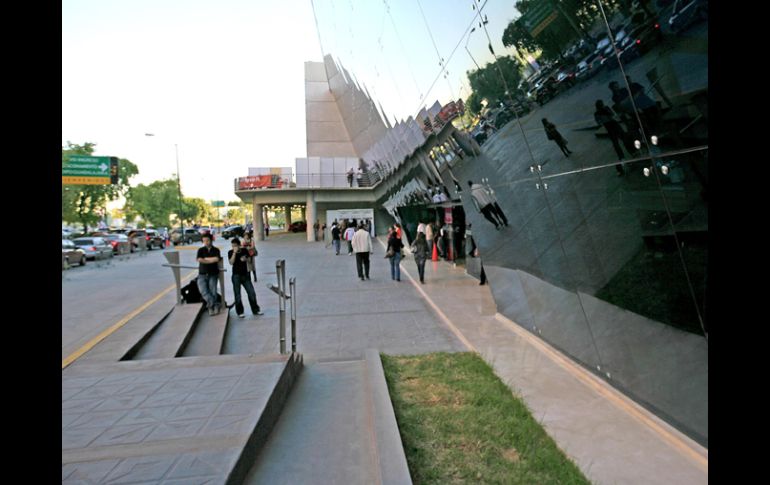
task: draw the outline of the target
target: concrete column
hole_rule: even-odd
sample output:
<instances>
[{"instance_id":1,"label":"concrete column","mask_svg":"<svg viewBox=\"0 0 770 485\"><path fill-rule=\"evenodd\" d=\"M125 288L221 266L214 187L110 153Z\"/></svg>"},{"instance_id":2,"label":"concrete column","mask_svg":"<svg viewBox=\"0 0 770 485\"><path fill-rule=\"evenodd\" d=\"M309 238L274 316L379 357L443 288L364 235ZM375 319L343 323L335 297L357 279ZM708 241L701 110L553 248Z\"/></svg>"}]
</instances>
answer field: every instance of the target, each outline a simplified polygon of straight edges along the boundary
<instances>
[{"instance_id":1,"label":"concrete column","mask_svg":"<svg viewBox=\"0 0 770 485\"><path fill-rule=\"evenodd\" d=\"M263 215L262 204L257 204L255 200L253 203L253 216L254 240L264 241L264 234Z\"/></svg>"},{"instance_id":2,"label":"concrete column","mask_svg":"<svg viewBox=\"0 0 770 485\"><path fill-rule=\"evenodd\" d=\"M292 222L291 217L291 205L286 205L285 208L285 218L286 230L288 230Z\"/></svg>"},{"instance_id":3,"label":"concrete column","mask_svg":"<svg viewBox=\"0 0 770 485\"><path fill-rule=\"evenodd\" d=\"M314 192L308 191L307 193L306 208L305 212L306 216L305 220L307 221L307 240L310 242L316 241L313 225L316 219L316 205L314 196Z\"/></svg>"}]
</instances>

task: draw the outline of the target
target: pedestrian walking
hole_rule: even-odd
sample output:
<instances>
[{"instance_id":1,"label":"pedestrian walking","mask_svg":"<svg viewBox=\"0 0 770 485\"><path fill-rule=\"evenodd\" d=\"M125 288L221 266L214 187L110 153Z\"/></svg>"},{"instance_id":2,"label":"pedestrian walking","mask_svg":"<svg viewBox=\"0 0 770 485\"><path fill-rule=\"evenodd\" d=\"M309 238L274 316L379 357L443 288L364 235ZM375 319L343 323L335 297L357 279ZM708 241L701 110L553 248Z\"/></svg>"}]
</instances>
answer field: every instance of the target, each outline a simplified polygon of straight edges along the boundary
<instances>
[{"instance_id":1,"label":"pedestrian walking","mask_svg":"<svg viewBox=\"0 0 770 485\"><path fill-rule=\"evenodd\" d=\"M353 184L354 170L351 166L347 173L347 180L349 184L350 185L348 186L352 188Z\"/></svg>"},{"instance_id":2,"label":"pedestrian walking","mask_svg":"<svg viewBox=\"0 0 770 485\"><path fill-rule=\"evenodd\" d=\"M386 256L390 258L391 274L393 280L400 281L400 271L401 251L404 246L402 240L398 237L396 229L394 229L388 240Z\"/></svg>"},{"instance_id":3,"label":"pedestrian walking","mask_svg":"<svg viewBox=\"0 0 770 485\"><path fill-rule=\"evenodd\" d=\"M210 315L215 315L219 313L221 309L220 304L217 300L217 286L219 271L218 265L222 258L219 249L212 245L212 237L210 233L203 233L202 238L203 246L198 249L196 259L199 264L199 273L197 279L197 284L199 291L207 306Z\"/></svg>"},{"instance_id":4,"label":"pedestrian walking","mask_svg":"<svg viewBox=\"0 0 770 485\"><path fill-rule=\"evenodd\" d=\"M331 233L332 235L332 244L335 251L335 255L340 255L340 234L341 232L338 226L336 220L332 225Z\"/></svg>"},{"instance_id":5,"label":"pedestrian walking","mask_svg":"<svg viewBox=\"0 0 770 485\"><path fill-rule=\"evenodd\" d=\"M354 236L356 231L352 225L351 225L346 228L344 235L345 240L347 241L348 249L348 255L352 255L353 253L352 241L353 237Z\"/></svg>"},{"instance_id":6,"label":"pedestrian walking","mask_svg":"<svg viewBox=\"0 0 770 485\"><path fill-rule=\"evenodd\" d=\"M247 248L241 247L241 241L236 237L231 242L231 248L228 252L228 259L232 267L232 271L231 280L233 287L235 302L236 313L239 318L245 318L243 305L241 295L241 287L243 287L246 291L251 311L253 315L261 315L262 313L257 302L256 293L250 278L247 262L251 259Z\"/></svg>"},{"instance_id":7,"label":"pedestrian walking","mask_svg":"<svg viewBox=\"0 0 770 485\"><path fill-rule=\"evenodd\" d=\"M541 120L544 127L547 139L554 141L559 147L566 157L573 153L567 147L568 142L558 131L555 125L547 120L545 117Z\"/></svg>"},{"instance_id":8,"label":"pedestrian walking","mask_svg":"<svg viewBox=\"0 0 770 485\"><path fill-rule=\"evenodd\" d=\"M418 232L416 240L411 247L414 258L417 265L420 283L425 284L424 277L425 262L428 256L428 245L426 240L426 236L424 232Z\"/></svg>"},{"instance_id":9,"label":"pedestrian walking","mask_svg":"<svg viewBox=\"0 0 770 485\"><path fill-rule=\"evenodd\" d=\"M358 276L361 280L369 280L370 258L370 254L372 251L371 238L369 234L365 229L363 224L359 224L358 228L353 237L352 242L352 246L356 256L356 264Z\"/></svg>"}]
</instances>

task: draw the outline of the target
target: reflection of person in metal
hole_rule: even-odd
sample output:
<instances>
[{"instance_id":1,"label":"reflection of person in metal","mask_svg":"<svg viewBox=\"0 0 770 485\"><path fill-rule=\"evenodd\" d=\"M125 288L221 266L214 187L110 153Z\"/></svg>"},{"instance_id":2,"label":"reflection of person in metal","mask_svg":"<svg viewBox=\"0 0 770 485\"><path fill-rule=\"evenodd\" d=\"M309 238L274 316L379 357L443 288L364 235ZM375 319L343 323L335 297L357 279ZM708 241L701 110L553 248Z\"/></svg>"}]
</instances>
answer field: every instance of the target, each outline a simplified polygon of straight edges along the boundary
<instances>
[{"instance_id":1,"label":"reflection of person in metal","mask_svg":"<svg viewBox=\"0 0 770 485\"><path fill-rule=\"evenodd\" d=\"M567 147L567 140L559 133L554 124L550 122L545 118L541 119L545 130L546 136L548 139L554 141L559 147L567 158L572 152Z\"/></svg>"},{"instance_id":2,"label":"reflection of person in metal","mask_svg":"<svg viewBox=\"0 0 770 485\"><path fill-rule=\"evenodd\" d=\"M596 122L605 128L612 143L619 160L624 160L624 153L621 147L621 141L625 139L626 134L621 125L615 119L615 115L609 107L605 106L602 100L597 100L595 104L596 108L594 115ZM624 173L623 166L617 163L616 169L621 177Z\"/></svg>"},{"instance_id":3,"label":"reflection of person in metal","mask_svg":"<svg viewBox=\"0 0 770 485\"><path fill-rule=\"evenodd\" d=\"M507 220L499 207L495 208L496 201L489 194L481 184L475 184L470 180L467 182L471 189L472 200L473 200L477 208L484 216L487 220L494 224L496 229L500 229L503 225L507 225ZM502 213L502 219L500 216Z\"/></svg>"},{"instance_id":4,"label":"reflection of person in metal","mask_svg":"<svg viewBox=\"0 0 770 485\"><path fill-rule=\"evenodd\" d=\"M487 193L493 202L493 206L492 208L494 213L504 226L508 226L508 221L505 215L499 205L493 190L488 183L488 179L482 179L482 183L484 184L484 189Z\"/></svg>"}]
</instances>

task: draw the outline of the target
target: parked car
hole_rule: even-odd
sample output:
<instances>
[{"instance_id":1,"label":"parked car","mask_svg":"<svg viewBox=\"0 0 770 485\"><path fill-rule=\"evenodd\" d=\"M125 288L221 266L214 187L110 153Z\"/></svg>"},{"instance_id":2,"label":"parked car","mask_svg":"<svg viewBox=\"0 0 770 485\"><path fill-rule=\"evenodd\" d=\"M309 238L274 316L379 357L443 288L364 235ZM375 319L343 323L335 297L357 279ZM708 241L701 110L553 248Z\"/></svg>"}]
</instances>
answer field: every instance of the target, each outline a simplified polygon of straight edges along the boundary
<instances>
[{"instance_id":1,"label":"parked car","mask_svg":"<svg viewBox=\"0 0 770 485\"><path fill-rule=\"evenodd\" d=\"M93 236L95 237L82 237L71 240L77 247L83 250L87 259L98 259L108 257L113 257L113 251L112 246L108 241L101 237Z\"/></svg>"},{"instance_id":2,"label":"parked car","mask_svg":"<svg viewBox=\"0 0 770 485\"><path fill-rule=\"evenodd\" d=\"M676 0L673 9L673 13L669 20L669 25L672 31L676 33L681 33L689 27L701 20L707 20L708 16L708 0Z\"/></svg>"},{"instance_id":3,"label":"parked car","mask_svg":"<svg viewBox=\"0 0 770 485\"><path fill-rule=\"evenodd\" d=\"M62 267L63 269L69 266L77 264L82 266L86 264L87 257L85 251L77 247L74 242L68 239L62 239Z\"/></svg>"},{"instance_id":4,"label":"parked car","mask_svg":"<svg viewBox=\"0 0 770 485\"><path fill-rule=\"evenodd\" d=\"M157 230L149 228L145 230L146 234L146 242L148 250L152 250L153 248L157 248L162 249L165 245L165 240Z\"/></svg>"},{"instance_id":5,"label":"parked car","mask_svg":"<svg viewBox=\"0 0 770 485\"><path fill-rule=\"evenodd\" d=\"M197 229L191 228L185 228L183 236L179 228L177 228L172 231L171 236L171 240L174 245L177 245L181 243L192 244L193 242L197 242L201 241L201 233Z\"/></svg>"},{"instance_id":6,"label":"parked car","mask_svg":"<svg viewBox=\"0 0 770 485\"><path fill-rule=\"evenodd\" d=\"M294 233L298 232L302 232L307 230L307 225L305 221L295 221L297 222L292 222L290 226L289 225L289 230Z\"/></svg>"},{"instance_id":7,"label":"parked car","mask_svg":"<svg viewBox=\"0 0 770 485\"><path fill-rule=\"evenodd\" d=\"M113 249L113 254L120 255L134 252L134 248L127 236L123 234L108 234L101 236L111 244Z\"/></svg>"},{"instance_id":8,"label":"parked car","mask_svg":"<svg viewBox=\"0 0 770 485\"><path fill-rule=\"evenodd\" d=\"M234 225L226 228L222 231L222 237L226 240L232 237L243 237L245 230L243 226L239 225Z\"/></svg>"}]
</instances>

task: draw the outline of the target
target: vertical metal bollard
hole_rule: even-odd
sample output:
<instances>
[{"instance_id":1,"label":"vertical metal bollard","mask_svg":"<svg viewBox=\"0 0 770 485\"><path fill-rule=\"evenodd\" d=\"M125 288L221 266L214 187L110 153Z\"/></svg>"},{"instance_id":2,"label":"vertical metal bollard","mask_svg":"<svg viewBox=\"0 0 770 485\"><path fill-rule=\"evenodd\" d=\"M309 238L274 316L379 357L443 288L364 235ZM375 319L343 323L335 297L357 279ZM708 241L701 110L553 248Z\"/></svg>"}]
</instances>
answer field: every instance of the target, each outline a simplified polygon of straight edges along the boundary
<instances>
[{"instance_id":1,"label":"vertical metal bollard","mask_svg":"<svg viewBox=\"0 0 770 485\"><path fill-rule=\"evenodd\" d=\"M285 276L285 260L276 260L276 272L278 280L279 308L279 331L280 351L281 355L286 353L286 308L285 291L286 287Z\"/></svg>"},{"instance_id":2,"label":"vertical metal bollard","mask_svg":"<svg viewBox=\"0 0 770 485\"><path fill-rule=\"evenodd\" d=\"M292 277L289 281L290 289L291 293L290 294L291 326L292 352L296 352L297 345L296 316L296 277Z\"/></svg>"}]
</instances>

